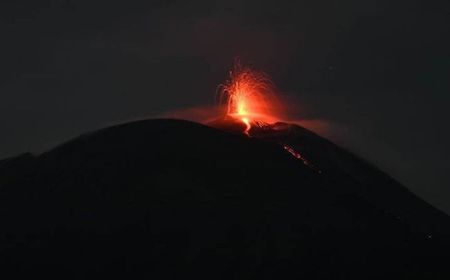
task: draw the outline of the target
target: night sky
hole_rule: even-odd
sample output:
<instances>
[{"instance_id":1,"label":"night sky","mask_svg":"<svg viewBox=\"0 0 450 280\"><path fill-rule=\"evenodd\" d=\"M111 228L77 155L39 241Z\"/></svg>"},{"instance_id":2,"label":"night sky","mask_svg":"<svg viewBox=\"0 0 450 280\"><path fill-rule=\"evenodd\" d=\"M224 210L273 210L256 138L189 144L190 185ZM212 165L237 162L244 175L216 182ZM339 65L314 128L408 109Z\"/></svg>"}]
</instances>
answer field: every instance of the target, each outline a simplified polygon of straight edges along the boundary
<instances>
[{"instance_id":1,"label":"night sky","mask_svg":"<svg viewBox=\"0 0 450 280\"><path fill-rule=\"evenodd\" d=\"M414 0L292 1L125 1L121 2L86 0L74 1L15 1L0 2L0 159L24 152L40 152L80 134L119 122L166 115L170 112L213 105L217 85L225 80L236 56L244 63L269 74L278 86L281 95L297 108L291 117L376 164L417 194L440 209L450 213L450 134L447 122L450 118L450 4L449 0L419 1Z\"/></svg>"}]
</instances>

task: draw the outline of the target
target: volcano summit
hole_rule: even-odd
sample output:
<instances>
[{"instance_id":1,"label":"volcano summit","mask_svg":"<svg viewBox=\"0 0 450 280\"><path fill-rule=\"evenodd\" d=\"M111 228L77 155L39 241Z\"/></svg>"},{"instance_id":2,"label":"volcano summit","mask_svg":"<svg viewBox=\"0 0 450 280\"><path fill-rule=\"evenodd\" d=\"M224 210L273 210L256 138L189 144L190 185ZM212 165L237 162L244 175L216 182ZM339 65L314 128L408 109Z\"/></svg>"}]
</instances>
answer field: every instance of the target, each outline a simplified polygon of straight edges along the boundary
<instances>
[{"instance_id":1,"label":"volcano summit","mask_svg":"<svg viewBox=\"0 0 450 280\"><path fill-rule=\"evenodd\" d=\"M3 275L32 276L41 275L63 277L113 277L171 279L189 278L216 279L448 279L450 218L418 198L383 172L323 138L299 126L283 123L266 124L252 127L251 137L242 133L242 122L217 121L208 126L186 121L161 119L133 122L104 129L81 136L40 155L26 154L0 161L0 217L2 224L0 235L0 263Z\"/></svg>"}]
</instances>

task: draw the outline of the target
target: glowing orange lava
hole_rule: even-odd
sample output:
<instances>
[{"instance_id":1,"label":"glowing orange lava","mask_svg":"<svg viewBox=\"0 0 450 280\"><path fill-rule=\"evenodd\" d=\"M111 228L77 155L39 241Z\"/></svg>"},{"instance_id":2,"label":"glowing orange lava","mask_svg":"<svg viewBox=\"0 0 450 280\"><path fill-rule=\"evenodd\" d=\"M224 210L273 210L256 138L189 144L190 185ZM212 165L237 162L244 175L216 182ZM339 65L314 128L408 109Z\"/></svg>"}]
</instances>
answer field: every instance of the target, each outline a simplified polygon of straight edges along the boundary
<instances>
[{"instance_id":1,"label":"glowing orange lava","mask_svg":"<svg viewBox=\"0 0 450 280\"><path fill-rule=\"evenodd\" d=\"M273 123L279 119L275 117L278 103L275 97L275 91L274 86L270 79L264 73L253 70L249 68L243 68L237 63L234 70L230 72L230 80L225 84L219 87L220 93L219 97L222 103L225 103L227 107L227 115L238 119L244 123L246 127L244 133L248 134L253 124L264 123Z\"/></svg>"}]
</instances>

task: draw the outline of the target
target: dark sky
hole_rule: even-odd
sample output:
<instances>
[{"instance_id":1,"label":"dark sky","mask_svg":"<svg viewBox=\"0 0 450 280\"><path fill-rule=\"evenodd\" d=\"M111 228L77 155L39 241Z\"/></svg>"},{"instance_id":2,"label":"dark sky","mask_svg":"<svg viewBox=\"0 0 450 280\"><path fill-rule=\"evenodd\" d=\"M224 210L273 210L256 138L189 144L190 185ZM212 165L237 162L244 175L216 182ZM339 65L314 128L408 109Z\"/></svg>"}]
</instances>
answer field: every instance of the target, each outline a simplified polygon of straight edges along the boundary
<instances>
[{"instance_id":1,"label":"dark sky","mask_svg":"<svg viewBox=\"0 0 450 280\"><path fill-rule=\"evenodd\" d=\"M447 123L450 118L450 4L449 0L403 1L384 0L266 1L122 1L68 0L55 1L1 1L0 8L0 159L26 151L39 152L79 134L118 122L161 115L165 112L213 104L216 86L225 79L235 57L269 74L278 86L281 94L297 104L298 110L293 118L307 120L326 136L375 163L429 202L450 213L450 134Z\"/></svg>"}]
</instances>

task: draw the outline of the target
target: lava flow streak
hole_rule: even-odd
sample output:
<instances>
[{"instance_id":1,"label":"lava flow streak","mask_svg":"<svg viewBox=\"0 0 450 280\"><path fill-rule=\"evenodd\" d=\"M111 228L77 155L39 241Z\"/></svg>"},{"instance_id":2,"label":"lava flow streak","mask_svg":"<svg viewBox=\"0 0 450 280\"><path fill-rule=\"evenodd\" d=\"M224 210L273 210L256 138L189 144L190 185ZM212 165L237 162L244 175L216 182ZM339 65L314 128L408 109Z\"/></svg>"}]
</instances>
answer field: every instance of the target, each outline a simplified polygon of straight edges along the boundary
<instances>
[{"instance_id":1,"label":"lava flow streak","mask_svg":"<svg viewBox=\"0 0 450 280\"><path fill-rule=\"evenodd\" d=\"M310 168L319 173L322 173L322 171L315 166L300 153L290 146L283 144L283 148L296 158L302 161L304 165L308 166Z\"/></svg>"},{"instance_id":2,"label":"lava flow streak","mask_svg":"<svg viewBox=\"0 0 450 280\"><path fill-rule=\"evenodd\" d=\"M219 98L221 103L227 105L227 115L238 119L244 123L246 128L244 132L248 135L253 124L260 123L271 123L277 121L276 114L277 104L274 86L270 79L264 73L240 66L240 64L236 64L234 70L230 72L230 80L219 87Z\"/></svg>"}]
</instances>

